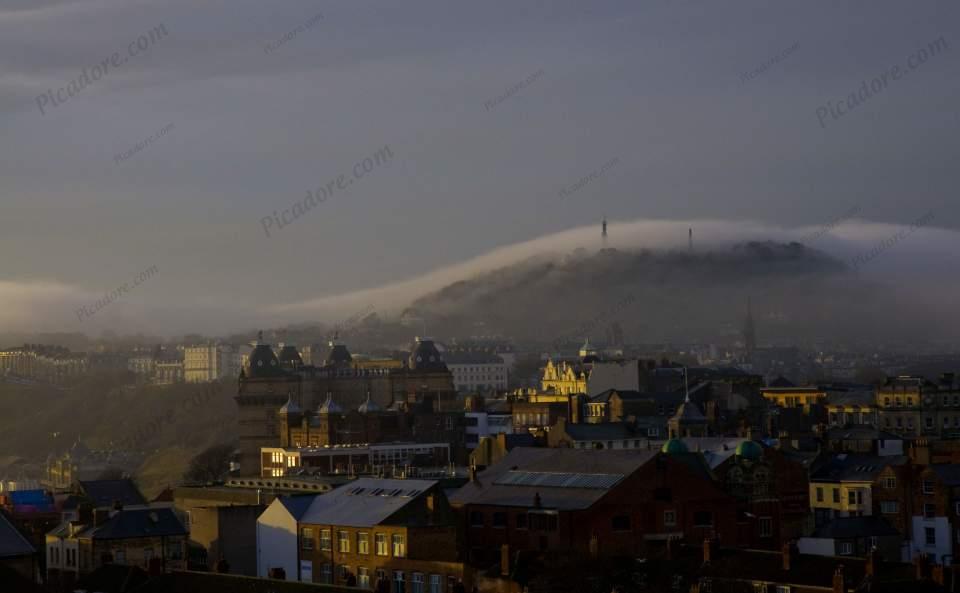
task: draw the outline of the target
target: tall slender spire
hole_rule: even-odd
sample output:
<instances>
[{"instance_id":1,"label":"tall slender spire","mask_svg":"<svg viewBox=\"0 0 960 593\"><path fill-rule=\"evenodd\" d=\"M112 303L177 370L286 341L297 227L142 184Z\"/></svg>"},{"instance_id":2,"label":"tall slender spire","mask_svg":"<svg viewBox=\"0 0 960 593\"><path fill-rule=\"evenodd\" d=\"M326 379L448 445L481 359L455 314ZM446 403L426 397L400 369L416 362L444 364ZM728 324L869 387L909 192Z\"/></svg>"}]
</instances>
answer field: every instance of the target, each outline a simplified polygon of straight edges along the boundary
<instances>
[{"instance_id":1,"label":"tall slender spire","mask_svg":"<svg viewBox=\"0 0 960 593\"><path fill-rule=\"evenodd\" d=\"M606 247L607 239L607 221L605 215L602 220L602 238L603 246Z\"/></svg>"},{"instance_id":2,"label":"tall slender spire","mask_svg":"<svg viewBox=\"0 0 960 593\"><path fill-rule=\"evenodd\" d=\"M748 295L746 317L744 323L743 334L745 349L748 357L751 357L756 347L756 340L754 320L752 314L751 298Z\"/></svg>"}]
</instances>

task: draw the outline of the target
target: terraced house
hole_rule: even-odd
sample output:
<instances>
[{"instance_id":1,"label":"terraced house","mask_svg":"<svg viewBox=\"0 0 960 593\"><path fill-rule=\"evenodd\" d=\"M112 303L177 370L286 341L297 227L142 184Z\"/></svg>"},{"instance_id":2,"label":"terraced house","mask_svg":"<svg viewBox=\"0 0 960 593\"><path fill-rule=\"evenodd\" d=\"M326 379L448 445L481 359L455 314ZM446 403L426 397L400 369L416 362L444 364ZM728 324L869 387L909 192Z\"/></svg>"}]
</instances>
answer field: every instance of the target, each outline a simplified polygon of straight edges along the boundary
<instances>
[{"instance_id":1,"label":"terraced house","mask_svg":"<svg viewBox=\"0 0 960 593\"><path fill-rule=\"evenodd\" d=\"M369 589L387 586L394 593L440 593L452 590L461 581L469 588L471 577L460 560L456 518L437 481L363 478L323 495L275 500L258 521L258 552L261 556L261 575L308 582L356 586Z\"/></svg>"}]
</instances>

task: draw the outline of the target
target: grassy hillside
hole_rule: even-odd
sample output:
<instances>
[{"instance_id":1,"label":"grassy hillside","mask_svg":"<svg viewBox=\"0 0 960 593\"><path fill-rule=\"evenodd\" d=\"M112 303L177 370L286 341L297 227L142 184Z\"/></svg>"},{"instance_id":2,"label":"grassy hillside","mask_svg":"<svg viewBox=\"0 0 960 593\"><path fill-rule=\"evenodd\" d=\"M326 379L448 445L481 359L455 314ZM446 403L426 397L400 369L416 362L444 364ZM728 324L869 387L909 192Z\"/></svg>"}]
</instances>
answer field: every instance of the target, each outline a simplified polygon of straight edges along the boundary
<instances>
[{"instance_id":1,"label":"grassy hillside","mask_svg":"<svg viewBox=\"0 0 960 593\"><path fill-rule=\"evenodd\" d=\"M236 384L232 381L205 385L150 386L123 387L128 377L104 374L86 378L63 390L48 386L0 383L0 463L5 459L8 466L16 457L33 464L42 462L49 453L61 451L71 445L78 437L91 449L131 450L140 454L145 460L136 473L158 484L176 482L192 456L211 445L235 440L237 411L233 398ZM0 475L5 467L0 465Z\"/></svg>"}]
</instances>

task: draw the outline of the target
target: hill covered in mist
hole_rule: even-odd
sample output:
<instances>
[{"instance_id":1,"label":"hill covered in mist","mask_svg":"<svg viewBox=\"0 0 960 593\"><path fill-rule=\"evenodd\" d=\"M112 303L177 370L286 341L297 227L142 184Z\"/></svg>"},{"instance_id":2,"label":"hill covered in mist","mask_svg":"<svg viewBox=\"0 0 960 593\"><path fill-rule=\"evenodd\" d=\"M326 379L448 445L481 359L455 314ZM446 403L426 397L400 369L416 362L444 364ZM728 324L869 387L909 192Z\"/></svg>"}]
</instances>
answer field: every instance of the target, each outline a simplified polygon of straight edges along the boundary
<instances>
[{"instance_id":1,"label":"hill covered in mist","mask_svg":"<svg viewBox=\"0 0 960 593\"><path fill-rule=\"evenodd\" d=\"M602 339L610 323L619 322L629 343L731 338L740 331L750 298L760 339L811 339L903 335L927 336L941 327L933 311L899 306L903 294L879 289L875 282L861 278L849 266L825 253L794 242L751 241L706 251L601 249L591 252L581 248L563 257L537 256L453 283L413 301L410 314L424 317L433 335L507 335L553 343L559 338L570 342Z\"/></svg>"}]
</instances>

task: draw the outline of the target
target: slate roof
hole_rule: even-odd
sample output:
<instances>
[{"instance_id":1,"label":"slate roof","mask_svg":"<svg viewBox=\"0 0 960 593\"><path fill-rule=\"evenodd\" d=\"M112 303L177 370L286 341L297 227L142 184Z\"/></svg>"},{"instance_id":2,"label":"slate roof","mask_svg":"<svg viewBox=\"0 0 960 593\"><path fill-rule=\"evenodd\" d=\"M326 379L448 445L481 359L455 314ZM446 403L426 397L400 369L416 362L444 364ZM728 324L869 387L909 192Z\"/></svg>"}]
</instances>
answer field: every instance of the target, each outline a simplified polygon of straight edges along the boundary
<instances>
[{"instance_id":1,"label":"slate roof","mask_svg":"<svg viewBox=\"0 0 960 593\"><path fill-rule=\"evenodd\" d=\"M859 390L857 391L831 391L827 393L826 403L829 405L843 405L868 407L873 405L875 400L874 392L867 390Z\"/></svg>"},{"instance_id":2,"label":"slate roof","mask_svg":"<svg viewBox=\"0 0 960 593\"><path fill-rule=\"evenodd\" d=\"M31 555L35 553L35 549L30 543L2 513L0 513L0 558L11 558Z\"/></svg>"},{"instance_id":3,"label":"slate roof","mask_svg":"<svg viewBox=\"0 0 960 593\"><path fill-rule=\"evenodd\" d=\"M120 511L98 527L90 527L77 535L98 540L187 535L187 531L171 509L164 507Z\"/></svg>"},{"instance_id":4,"label":"slate roof","mask_svg":"<svg viewBox=\"0 0 960 593\"><path fill-rule=\"evenodd\" d=\"M811 473L809 481L824 482L857 481L873 481L884 468L889 465L901 465L907 461L906 456L887 456L883 457L840 453L831 457Z\"/></svg>"},{"instance_id":5,"label":"slate roof","mask_svg":"<svg viewBox=\"0 0 960 593\"><path fill-rule=\"evenodd\" d=\"M846 539L876 536L894 536L899 535L899 531L895 528L884 518L880 516L861 516L859 517L836 517L829 523L818 528L811 534L811 538L834 539Z\"/></svg>"},{"instance_id":6,"label":"slate roof","mask_svg":"<svg viewBox=\"0 0 960 593\"><path fill-rule=\"evenodd\" d=\"M934 465L929 466L947 486L960 486L960 464L938 464Z\"/></svg>"},{"instance_id":7,"label":"slate roof","mask_svg":"<svg viewBox=\"0 0 960 593\"><path fill-rule=\"evenodd\" d=\"M320 495L309 495L305 496L284 496L276 498L286 509L294 519L298 521L302 518L316 497Z\"/></svg>"},{"instance_id":8,"label":"slate roof","mask_svg":"<svg viewBox=\"0 0 960 593\"><path fill-rule=\"evenodd\" d=\"M500 461L479 474L477 480L469 482L452 495L450 502L454 504L466 504L523 507L532 507L535 496L539 495L542 506L547 509L576 510L589 508L606 494L616 483L639 470L642 466L657 455L657 451L571 449L565 448L528 448L520 447L512 450ZM501 483L509 472L524 472L548 474L579 474L599 477L605 475L619 478L608 488L565 487L516 485Z\"/></svg>"},{"instance_id":9,"label":"slate roof","mask_svg":"<svg viewBox=\"0 0 960 593\"><path fill-rule=\"evenodd\" d=\"M840 427L835 427L830 429L827 433L828 439L832 441L843 440L903 440L902 436L876 429L869 426L854 426L846 428Z\"/></svg>"},{"instance_id":10,"label":"slate roof","mask_svg":"<svg viewBox=\"0 0 960 593\"><path fill-rule=\"evenodd\" d=\"M628 423L620 422L607 422L605 423L567 423L564 428L565 432L575 441L606 440L617 440L632 439L642 436L637 432L636 428Z\"/></svg>"},{"instance_id":11,"label":"slate roof","mask_svg":"<svg viewBox=\"0 0 960 593\"><path fill-rule=\"evenodd\" d=\"M83 481L79 482L82 493L93 502L94 506L98 508L111 507L118 501L125 506L145 505L146 501L131 479L120 479L118 480L105 480Z\"/></svg>"},{"instance_id":12,"label":"slate roof","mask_svg":"<svg viewBox=\"0 0 960 593\"><path fill-rule=\"evenodd\" d=\"M609 402L611 397L616 393L623 401L650 400L654 399L649 394L633 390L627 390L609 389L595 395L590 398L590 401L596 403L604 403Z\"/></svg>"},{"instance_id":13,"label":"slate roof","mask_svg":"<svg viewBox=\"0 0 960 593\"><path fill-rule=\"evenodd\" d=\"M300 519L301 523L355 527L369 527L383 523L409 503L437 485L437 480L408 480L361 478L321 496L315 497L309 507Z\"/></svg>"}]
</instances>

